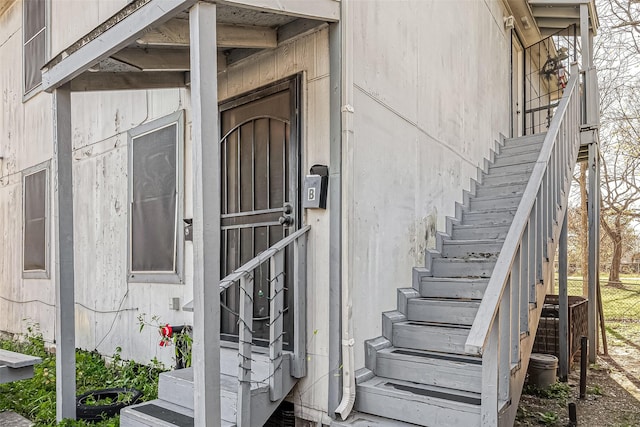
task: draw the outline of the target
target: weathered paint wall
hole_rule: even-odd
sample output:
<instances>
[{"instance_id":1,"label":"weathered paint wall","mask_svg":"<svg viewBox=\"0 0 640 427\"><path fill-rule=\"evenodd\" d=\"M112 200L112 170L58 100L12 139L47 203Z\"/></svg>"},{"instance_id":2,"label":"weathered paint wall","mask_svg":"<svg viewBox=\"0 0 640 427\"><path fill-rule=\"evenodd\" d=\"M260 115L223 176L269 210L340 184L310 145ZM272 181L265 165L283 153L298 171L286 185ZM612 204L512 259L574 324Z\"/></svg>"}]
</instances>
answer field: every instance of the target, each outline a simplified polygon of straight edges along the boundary
<instances>
[{"instance_id":1,"label":"weathered paint wall","mask_svg":"<svg viewBox=\"0 0 640 427\"><path fill-rule=\"evenodd\" d=\"M55 296L50 279L22 279L22 172L51 159L53 151L51 141L51 96L35 96L23 104L22 87L22 2L16 2L0 16L0 94L1 98L0 117L0 189L0 275L0 330L11 332L25 331L28 324L37 324L50 341L53 337L55 312L53 306ZM52 264L49 270L51 278L54 273ZM51 230L50 242L54 238ZM51 250L51 260L54 254Z\"/></svg>"},{"instance_id":2,"label":"weathered paint wall","mask_svg":"<svg viewBox=\"0 0 640 427\"><path fill-rule=\"evenodd\" d=\"M50 22L57 28L64 28L64 31L56 30L51 33L50 44L50 49L51 57L54 57L66 48L98 26L98 25L112 16L128 4L131 0L94 0L90 1L82 0L55 0L50 2Z\"/></svg>"},{"instance_id":3,"label":"weathered paint wall","mask_svg":"<svg viewBox=\"0 0 640 427\"><path fill-rule=\"evenodd\" d=\"M192 217L190 117L190 91L172 90L84 93L72 93L72 118L74 169L75 257L77 346L110 355L121 347L123 358L147 362L155 356L166 364L171 364L173 349L158 347L159 338L155 328L147 327L140 333L138 316L144 314L149 322L153 315L170 324L192 323L192 313L170 310L170 298L179 297L182 305L192 299L192 244L185 242L185 285L127 283L128 129L180 110L185 110L184 176L185 180L184 217ZM40 326L48 342L54 339L55 291L53 280L25 280L21 278L22 218L21 171L52 158L51 96L41 92L22 104L21 80L22 4L18 2L0 18L0 88L2 92L2 113L0 117L0 151L5 158L0 165L0 297L15 301L0 300L0 331L26 332L26 319ZM328 29L324 28L264 53L237 63L219 72L219 97L221 101L299 73L303 72L303 155L301 172L305 174L314 163L329 164L329 74ZM326 410L326 382L316 380L328 376L328 211L313 211L306 214L305 222L312 225L308 254L310 286L308 292L309 376L299 384L294 399L299 405L299 415L320 420ZM51 10L52 24L51 46L53 55L93 28L126 3L117 1L91 2L55 2ZM53 182L50 201L53 207ZM69 32L54 29L71 28Z\"/></svg>"},{"instance_id":4,"label":"weathered paint wall","mask_svg":"<svg viewBox=\"0 0 640 427\"><path fill-rule=\"evenodd\" d=\"M353 285L353 313L357 368L364 366L362 341L381 335L381 312L396 309L396 287L411 287L411 267L424 265L424 248L435 246L435 231L445 229L445 216L454 214L455 201L462 201L462 189L469 189L469 179L476 176L476 169L500 135L509 133L510 35L504 28L500 1L379 1L374 2L354 1L354 134L352 164L346 164L345 169L353 171L353 183L350 192L347 219L351 233L349 237L348 279Z\"/></svg>"}]
</instances>

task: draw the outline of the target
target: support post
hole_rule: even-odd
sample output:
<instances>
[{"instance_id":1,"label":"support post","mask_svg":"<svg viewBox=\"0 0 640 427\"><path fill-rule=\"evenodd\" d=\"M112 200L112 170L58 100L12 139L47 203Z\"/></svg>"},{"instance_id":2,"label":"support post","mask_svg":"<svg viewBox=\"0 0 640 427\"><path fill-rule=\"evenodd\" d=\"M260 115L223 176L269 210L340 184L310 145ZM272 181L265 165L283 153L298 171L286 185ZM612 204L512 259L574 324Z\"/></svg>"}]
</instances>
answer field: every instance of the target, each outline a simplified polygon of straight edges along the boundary
<instances>
[{"instance_id":1,"label":"support post","mask_svg":"<svg viewBox=\"0 0 640 427\"><path fill-rule=\"evenodd\" d=\"M568 244L567 235L568 209L565 209L564 217L559 240L559 263L558 261L559 297L559 376L561 381L566 382L569 370L570 341L569 334L569 330L568 285L567 281L568 277Z\"/></svg>"},{"instance_id":2,"label":"support post","mask_svg":"<svg viewBox=\"0 0 640 427\"><path fill-rule=\"evenodd\" d=\"M54 208L55 234L55 276L56 310L56 417L59 422L65 418L76 419L75 321L74 250L73 225L72 131L71 124L71 100L69 84L55 90L53 94L53 138L56 169Z\"/></svg>"},{"instance_id":3,"label":"support post","mask_svg":"<svg viewBox=\"0 0 640 427\"><path fill-rule=\"evenodd\" d=\"M216 32L216 4L199 2L189 10L192 120L193 198L193 232L194 266L193 292L194 298L194 341L193 345L194 373L194 410L195 426L201 427L220 425L220 355L219 351L220 311L219 283L220 279L220 193L219 168L220 160L218 119Z\"/></svg>"},{"instance_id":4,"label":"support post","mask_svg":"<svg viewBox=\"0 0 640 427\"><path fill-rule=\"evenodd\" d=\"M580 36L581 38L582 68L585 72L586 102L585 108L586 114L586 125L591 127L597 125L598 107L596 96L597 94L597 85L595 71L593 64L593 40L592 33L589 28L589 6L586 2L580 5Z\"/></svg>"},{"instance_id":5,"label":"support post","mask_svg":"<svg viewBox=\"0 0 640 427\"><path fill-rule=\"evenodd\" d=\"M588 327L589 349L589 361L594 364L596 360L597 316L597 274L599 266L599 198L598 171L599 167L598 162L598 145L595 143L590 143L588 147L588 168L589 172L588 177L588 242L589 259L588 272Z\"/></svg>"}]
</instances>

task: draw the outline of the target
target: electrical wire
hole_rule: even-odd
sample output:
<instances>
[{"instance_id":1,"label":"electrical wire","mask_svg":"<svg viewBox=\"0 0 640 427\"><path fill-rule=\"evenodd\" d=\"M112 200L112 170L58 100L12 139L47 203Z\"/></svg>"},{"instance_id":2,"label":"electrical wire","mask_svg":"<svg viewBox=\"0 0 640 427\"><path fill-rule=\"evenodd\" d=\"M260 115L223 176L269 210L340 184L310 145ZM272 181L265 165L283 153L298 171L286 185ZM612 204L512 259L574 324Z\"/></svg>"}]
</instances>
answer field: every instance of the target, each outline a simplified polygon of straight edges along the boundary
<instances>
[{"instance_id":1,"label":"electrical wire","mask_svg":"<svg viewBox=\"0 0 640 427\"><path fill-rule=\"evenodd\" d=\"M82 307L87 310L95 313L104 314L109 314L125 312L130 311L137 311L140 309L137 307L128 308L113 310L100 310L89 307L85 304L78 302L74 304ZM13 303L17 304L21 304L38 303L51 307L55 308L57 306L54 304L48 303L44 301L37 299L21 301L15 300L1 296L0 295L0 299ZM122 303L121 301L120 307Z\"/></svg>"}]
</instances>

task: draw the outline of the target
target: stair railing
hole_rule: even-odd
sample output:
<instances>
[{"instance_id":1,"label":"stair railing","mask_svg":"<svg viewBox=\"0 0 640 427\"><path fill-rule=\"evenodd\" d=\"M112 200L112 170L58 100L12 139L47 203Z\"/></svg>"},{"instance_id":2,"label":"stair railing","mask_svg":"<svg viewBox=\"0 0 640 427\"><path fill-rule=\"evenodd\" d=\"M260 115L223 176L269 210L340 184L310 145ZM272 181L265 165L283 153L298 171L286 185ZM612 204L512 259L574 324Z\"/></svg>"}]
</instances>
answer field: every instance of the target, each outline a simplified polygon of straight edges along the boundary
<instances>
[{"instance_id":1,"label":"stair railing","mask_svg":"<svg viewBox=\"0 0 640 427\"><path fill-rule=\"evenodd\" d=\"M482 425L498 425L499 410L511 399L510 383L512 370L520 366L521 350L521 335L529 333L529 308L531 303L537 303L538 285L544 281L543 263L549 262L554 240L558 234L564 218L568 193L580 143L581 101L579 80L580 74L573 63L571 76L548 130L540 152L497 261L478 311L465 344L465 349L469 354L482 355L483 372L482 409Z\"/></svg>"},{"instance_id":2,"label":"stair railing","mask_svg":"<svg viewBox=\"0 0 640 427\"><path fill-rule=\"evenodd\" d=\"M254 286L254 271L264 263L269 262L270 301L269 320L270 337L269 342L270 367L268 380L271 401L276 401L283 397L282 371L283 355L283 335L285 267L285 252L290 245L293 249L293 258L286 261L293 263L293 278L288 282L293 288L295 301L293 308L294 323L293 354L291 375L297 378L303 377L306 373L306 252L307 234L311 226L307 225L281 240L249 261L221 280L219 285L221 293L235 283L239 283L239 317L238 360L239 364L238 375L238 388L236 412L236 422L239 427L251 426L251 385L255 382L266 383L267 379L261 378L257 380L252 379L253 306Z\"/></svg>"}]
</instances>

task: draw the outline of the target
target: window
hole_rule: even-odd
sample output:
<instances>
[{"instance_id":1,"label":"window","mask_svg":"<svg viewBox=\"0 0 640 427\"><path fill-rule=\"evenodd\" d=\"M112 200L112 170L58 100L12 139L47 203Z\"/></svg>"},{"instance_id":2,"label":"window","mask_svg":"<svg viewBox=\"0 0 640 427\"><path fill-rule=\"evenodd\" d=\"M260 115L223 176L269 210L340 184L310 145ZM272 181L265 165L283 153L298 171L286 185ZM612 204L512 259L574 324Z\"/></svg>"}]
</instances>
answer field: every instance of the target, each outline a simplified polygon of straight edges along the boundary
<instances>
[{"instance_id":1,"label":"window","mask_svg":"<svg viewBox=\"0 0 640 427\"><path fill-rule=\"evenodd\" d=\"M179 112L172 115L141 126L129 132L129 186L130 190L129 227L129 280L137 282L155 282L174 283L181 282L183 234L182 229L182 177L183 113Z\"/></svg>"},{"instance_id":2,"label":"window","mask_svg":"<svg viewBox=\"0 0 640 427\"><path fill-rule=\"evenodd\" d=\"M23 76L24 92L26 95L41 84L41 69L45 62L46 56L46 0L23 0Z\"/></svg>"},{"instance_id":3,"label":"window","mask_svg":"<svg viewBox=\"0 0 640 427\"><path fill-rule=\"evenodd\" d=\"M36 172L26 172L23 176L23 277L28 278L48 278L48 169L40 167Z\"/></svg>"}]
</instances>

